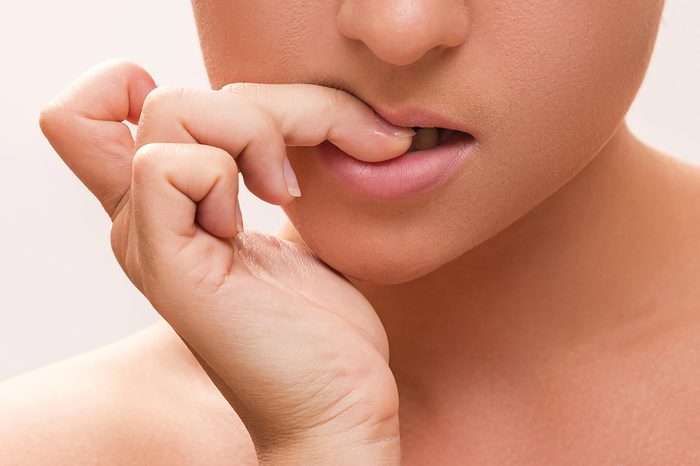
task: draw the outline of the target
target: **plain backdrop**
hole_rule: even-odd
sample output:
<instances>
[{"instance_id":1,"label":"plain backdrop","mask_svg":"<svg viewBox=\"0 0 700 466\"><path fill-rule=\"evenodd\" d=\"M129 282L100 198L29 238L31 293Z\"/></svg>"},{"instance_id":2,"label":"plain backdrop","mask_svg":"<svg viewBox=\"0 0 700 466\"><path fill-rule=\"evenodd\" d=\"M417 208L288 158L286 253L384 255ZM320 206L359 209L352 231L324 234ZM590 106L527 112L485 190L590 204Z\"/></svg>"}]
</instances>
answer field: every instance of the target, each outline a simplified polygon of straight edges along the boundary
<instances>
[{"instance_id":1,"label":"plain backdrop","mask_svg":"<svg viewBox=\"0 0 700 466\"><path fill-rule=\"evenodd\" d=\"M155 321L158 315L128 281L113 256L109 244L110 221L99 204L56 155L39 130L38 115L43 105L87 68L106 59L119 57L132 59L150 71L158 83L205 88L209 87L199 50L190 4L183 0L122 0L118 1L66 0L59 2L5 2L0 21L0 47L3 71L0 75L0 119L2 178L0 193L0 380L8 377L105 344L128 335ZM667 0L658 40L648 74L627 119L632 130L646 142L678 157L700 165L700 88L700 3L696 0ZM247 227L271 233L285 220L282 209L253 197L241 184L241 202Z\"/></svg>"}]
</instances>

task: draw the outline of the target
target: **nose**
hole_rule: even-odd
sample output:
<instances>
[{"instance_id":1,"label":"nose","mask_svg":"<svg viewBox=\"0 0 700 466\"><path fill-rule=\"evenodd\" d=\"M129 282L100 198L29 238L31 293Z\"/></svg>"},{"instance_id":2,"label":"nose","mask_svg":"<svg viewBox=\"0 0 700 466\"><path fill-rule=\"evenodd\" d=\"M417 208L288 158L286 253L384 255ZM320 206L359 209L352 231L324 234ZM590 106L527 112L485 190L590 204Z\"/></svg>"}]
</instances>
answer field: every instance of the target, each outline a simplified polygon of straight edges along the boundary
<instances>
[{"instance_id":1,"label":"nose","mask_svg":"<svg viewBox=\"0 0 700 466\"><path fill-rule=\"evenodd\" d=\"M469 17L465 0L344 0L338 13L337 19L340 32L348 38L362 41L380 60L397 65L407 65L416 61L432 49L458 46L467 38L469 27Z\"/></svg>"}]
</instances>

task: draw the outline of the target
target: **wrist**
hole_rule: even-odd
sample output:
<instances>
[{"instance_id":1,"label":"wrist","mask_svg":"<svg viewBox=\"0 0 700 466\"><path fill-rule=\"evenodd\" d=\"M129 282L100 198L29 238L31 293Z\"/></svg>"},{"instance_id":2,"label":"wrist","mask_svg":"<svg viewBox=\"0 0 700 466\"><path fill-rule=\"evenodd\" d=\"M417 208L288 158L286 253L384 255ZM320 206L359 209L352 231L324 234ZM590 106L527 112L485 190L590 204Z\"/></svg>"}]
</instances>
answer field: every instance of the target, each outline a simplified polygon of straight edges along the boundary
<instances>
[{"instance_id":1,"label":"wrist","mask_svg":"<svg viewBox=\"0 0 700 466\"><path fill-rule=\"evenodd\" d=\"M310 439L263 450L258 450L258 459L261 466L319 465L350 466L360 465L375 466L399 466L401 461L400 440L398 434L387 438L366 440L349 439L345 441L338 439Z\"/></svg>"},{"instance_id":2,"label":"wrist","mask_svg":"<svg viewBox=\"0 0 700 466\"><path fill-rule=\"evenodd\" d=\"M357 426L344 429L322 430L310 430L301 435L275 442L255 443L260 465L266 466L309 465L343 465L394 466L400 465L401 456L398 414L390 419L374 425L370 428Z\"/></svg>"}]
</instances>

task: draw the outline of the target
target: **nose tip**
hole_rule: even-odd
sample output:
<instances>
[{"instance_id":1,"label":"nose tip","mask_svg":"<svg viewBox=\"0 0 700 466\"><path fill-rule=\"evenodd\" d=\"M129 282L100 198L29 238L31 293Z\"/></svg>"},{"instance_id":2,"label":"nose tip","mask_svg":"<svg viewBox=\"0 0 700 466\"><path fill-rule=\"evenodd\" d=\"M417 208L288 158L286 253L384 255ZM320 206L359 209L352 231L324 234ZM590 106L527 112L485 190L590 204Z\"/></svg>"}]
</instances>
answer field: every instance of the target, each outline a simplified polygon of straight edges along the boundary
<instances>
[{"instance_id":1,"label":"nose tip","mask_svg":"<svg viewBox=\"0 0 700 466\"><path fill-rule=\"evenodd\" d=\"M385 1L369 0L345 0L342 4L337 17L339 31L348 38L361 41L380 59L391 64L402 66L414 63L432 49L456 47L465 41L469 28L469 16L464 0L389 0Z\"/></svg>"}]
</instances>

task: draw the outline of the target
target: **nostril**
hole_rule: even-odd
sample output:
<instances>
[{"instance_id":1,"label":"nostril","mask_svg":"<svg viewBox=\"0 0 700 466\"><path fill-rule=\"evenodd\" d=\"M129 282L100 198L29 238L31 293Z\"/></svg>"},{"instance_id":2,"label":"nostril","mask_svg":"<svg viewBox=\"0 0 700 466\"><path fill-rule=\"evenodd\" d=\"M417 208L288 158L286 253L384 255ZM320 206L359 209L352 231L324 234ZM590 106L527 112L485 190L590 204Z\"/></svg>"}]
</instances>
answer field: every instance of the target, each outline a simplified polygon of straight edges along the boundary
<instances>
[{"instance_id":1,"label":"nostril","mask_svg":"<svg viewBox=\"0 0 700 466\"><path fill-rule=\"evenodd\" d=\"M444 2L437 6L435 1L418 1L384 2L373 0L344 0L339 10L336 21L339 32L348 38L361 42L378 58L387 63L398 66L407 66L415 63L430 52L439 53L448 47L457 47L465 41L469 33L469 17L465 2Z\"/></svg>"}]
</instances>

